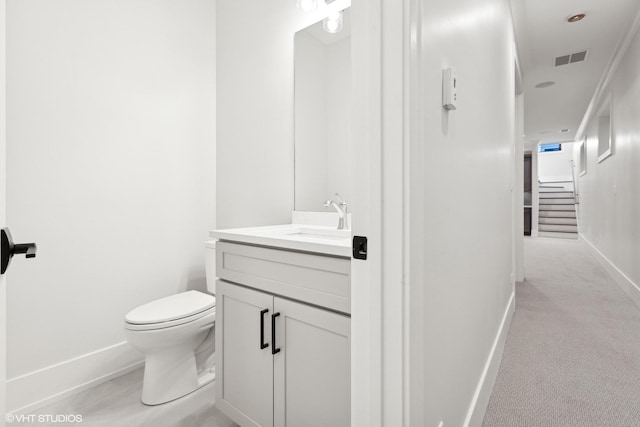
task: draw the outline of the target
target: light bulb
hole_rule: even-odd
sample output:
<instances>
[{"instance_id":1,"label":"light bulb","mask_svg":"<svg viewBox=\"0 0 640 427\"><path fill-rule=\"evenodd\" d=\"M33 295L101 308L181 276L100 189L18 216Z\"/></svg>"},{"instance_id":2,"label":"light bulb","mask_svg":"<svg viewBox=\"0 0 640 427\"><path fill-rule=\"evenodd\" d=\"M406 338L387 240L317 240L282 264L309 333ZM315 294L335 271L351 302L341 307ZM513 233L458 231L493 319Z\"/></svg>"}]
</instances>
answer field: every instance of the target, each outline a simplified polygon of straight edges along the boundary
<instances>
[{"instance_id":1,"label":"light bulb","mask_svg":"<svg viewBox=\"0 0 640 427\"><path fill-rule=\"evenodd\" d=\"M323 20L323 28L326 32L331 33L336 33L341 31L343 27L343 13L341 10L340 12L334 13L330 15Z\"/></svg>"},{"instance_id":2,"label":"light bulb","mask_svg":"<svg viewBox=\"0 0 640 427\"><path fill-rule=\"evenodd\" d=\"M304 12L312 12L312 11L316 10L318 5L317 0L297 0L297 7Z\"/></svg>"}]
</instances>

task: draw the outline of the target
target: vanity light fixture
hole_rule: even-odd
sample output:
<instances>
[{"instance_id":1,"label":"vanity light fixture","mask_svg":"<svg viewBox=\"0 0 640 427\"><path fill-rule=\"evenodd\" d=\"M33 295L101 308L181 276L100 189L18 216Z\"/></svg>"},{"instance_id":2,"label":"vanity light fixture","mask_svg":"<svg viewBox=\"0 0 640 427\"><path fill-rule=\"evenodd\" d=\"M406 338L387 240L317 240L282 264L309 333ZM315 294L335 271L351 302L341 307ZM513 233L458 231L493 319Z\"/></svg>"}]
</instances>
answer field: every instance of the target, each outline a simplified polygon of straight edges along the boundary
<instances>
[{"instance_id":1,"label":"vanity light fixture","mask_svg":"<svg viewBox=\"0 0 640 427\"><path fill-rule=\"evenodd\" d=\"M343 11L333 13L326 17L323 21L323 28L326 32L331 33L337 33L341 31L343 27Z\"/></svg>"},{"instance_id":2,"label":"vanity light fixture","mask_svg":"<svg viewBox=\"0 0 640 427\"><path fill-rule=\"evenodd\" d=\"M318 0L296 0L297 2L297 7L304 12L311 12L317 9L318 5Z\"/></svg>"}]
</instances>

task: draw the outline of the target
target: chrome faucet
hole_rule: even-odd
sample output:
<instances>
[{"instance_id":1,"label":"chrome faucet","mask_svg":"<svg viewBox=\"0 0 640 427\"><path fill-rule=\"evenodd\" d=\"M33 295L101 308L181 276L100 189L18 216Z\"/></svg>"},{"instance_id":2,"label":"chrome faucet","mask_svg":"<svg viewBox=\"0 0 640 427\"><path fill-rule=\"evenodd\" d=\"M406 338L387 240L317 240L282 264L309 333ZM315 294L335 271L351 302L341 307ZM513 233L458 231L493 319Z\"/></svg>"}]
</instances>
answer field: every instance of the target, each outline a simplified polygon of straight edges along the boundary
<instances>
[{"instance_id":1,"label":"chrome faucet","mask_svg":"<svg viewBox=\"0 0 640 427\"><path fill-rule=\"evenodd\" d=\"M323 206L326 207L333 206L336 210L339 216L339 219L337 229L340 230L349 230L348 219L348 212L347 203L342 199L338 193L335 193L335 197L339 201L337 202L331 199L326 200Z\"/></svg>"}]
</instances>

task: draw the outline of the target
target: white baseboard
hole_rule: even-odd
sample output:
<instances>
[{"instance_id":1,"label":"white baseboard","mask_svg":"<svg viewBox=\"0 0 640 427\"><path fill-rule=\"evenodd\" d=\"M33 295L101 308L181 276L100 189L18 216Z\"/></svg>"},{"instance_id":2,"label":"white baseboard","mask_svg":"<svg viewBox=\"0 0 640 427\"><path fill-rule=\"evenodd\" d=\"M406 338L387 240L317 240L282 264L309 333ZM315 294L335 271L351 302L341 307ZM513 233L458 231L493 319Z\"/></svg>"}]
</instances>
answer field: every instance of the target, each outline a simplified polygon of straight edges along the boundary
<instances>
[{"instance_id":1,"label":"white baseboard","mask_svg":"<svg viewBox=\"0 0 640 427\"><path fill-rule=\"evenodd\" d=\"M26 414L63 399L67 397L143 366L144 358L125 341L33 372L7 380L7 411L16 414Z\"/></svg>"},{"instance_id":2,"label":"white baseboard","mask_svg":"<svg viewBox=\"0 0 640 427\"><path fill-rule=\"evenodd\" d=\"M464 427L472 427L481 426L483 421L484 417L495 382L503 354L506 338L508 334L515 309L515 290L514 290L506 307L500 326L498 330L492 347L466 416Z\"/></svg>"},{"instance_id":3,"label":"white baseboard","mask_svg":"<svg viewBox=\"0 0 640 427\"><path fill-rule=\"evenodd\" d=\"M638 308L640 308L640 286L634 282L627 276L612 262L603 254L587 239L580 233L580 239L585 242L585 246L589 249L590 253L594 256L603 267L612 277L618 285L629 297L635 303Z\"/></svg>"}]
</instances>

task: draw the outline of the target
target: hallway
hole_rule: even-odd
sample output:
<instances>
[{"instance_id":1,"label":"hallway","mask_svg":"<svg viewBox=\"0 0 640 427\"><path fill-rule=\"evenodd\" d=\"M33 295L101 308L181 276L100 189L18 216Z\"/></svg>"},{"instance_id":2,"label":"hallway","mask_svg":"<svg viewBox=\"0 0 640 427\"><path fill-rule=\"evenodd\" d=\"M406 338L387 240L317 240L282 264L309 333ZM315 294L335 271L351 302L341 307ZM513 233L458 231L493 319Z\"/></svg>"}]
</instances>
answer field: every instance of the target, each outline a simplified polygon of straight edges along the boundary
<instances>
[{"instance_id":1,"label":"hallway","mask_svg":"<svg viewBox=\"0 0 640 427\"><path fill-rule=\"evenodd\" d=\"M501 365L483 423L484 427L573 426L602 426L615 427L640 425L640 311L585 248L584 242L545 238L526 238L525 246L526 281L516 286L516 310L506 343Z\"/></svg>"}]
</instances>

